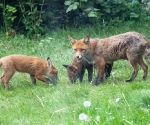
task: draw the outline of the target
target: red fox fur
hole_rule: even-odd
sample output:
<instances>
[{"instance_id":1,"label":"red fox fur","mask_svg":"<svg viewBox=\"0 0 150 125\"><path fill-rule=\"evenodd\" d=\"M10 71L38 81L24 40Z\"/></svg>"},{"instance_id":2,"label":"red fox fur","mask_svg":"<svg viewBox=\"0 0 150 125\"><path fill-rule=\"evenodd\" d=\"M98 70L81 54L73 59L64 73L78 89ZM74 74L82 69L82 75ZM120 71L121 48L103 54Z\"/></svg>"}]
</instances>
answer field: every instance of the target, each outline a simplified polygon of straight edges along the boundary
<instances>
[{"instance_id":1,"label":"red fox fur","mask_svg":"<svg viewBox=\"0 0 150 125\"><path fill-rule=\"evenodd\" d=\"M129 60L129 61L132 66L134 70L134 71L130 79L128 80L126 80L126 82L130 82L134 80L137 75L138 71L137 63L138 64L143 68L144 74L143 79L146 79L148 72L148 67L144 62L142 57L145 53L146 59L150 64L150 52L149 54L150 49L149 42L147 38L141 34L136 32L128 32L126 33L125 33L102 39L96 38L92 39L91 37L90 39L90 35L86 35L86 36L84 39L78 40L70 36L68 36L71 42L72 46L73 49L75 53L75 57L80 61L84 58L86 60L90 63L91 63L95 64L98 70L97 78L95 82L95 85L98 85L101 81L102 83L105 69L105 64L107 63L111 63L119 59L125 59Z\"/></svg>"},{"instance_id":2,"label":"red fox fur","mask_svg":"<svg viewBox=\"0 0 150 125\"><path fill-rule=\"evenodd\" d=\"M74 57L71 64L69 65L63 65L67 70L67 74L70 81L72 83L76 82L77 78L79 78L80 82L82 82L85 71L86 68L88 72L88 81L91 82L92 80L93 66L92 64L87 63L87 61L83 60L79 62L78 62L76 58Z\"/></svg>"},{"instance_id":3,"label":"red fox fur","mask_svg":"<svg viewBox=\"0 0 150 125\"><path fill-rule=\"evenodd\" d=\"M71 64L69 65L63 65L67 70L67 74L70 82L72 83L76 82L77 78L79 78L80 82L82 82L85 71L86 68L88 72L88 81L91 82L92 80L93 68L93 64L90 64L86 61L84 59L79 62L78 61L76 57L74 57ZM106 64L105 67L105 72L106 76L105 76L106 78L110 76L110 73L112 69L112 64Z\"/></svg>"},{"instance_id":4,"label":"red fox fur","mask_svg":"<svg viewBox=\"0 0 150 125\"><path fill-rule=\"evenodd\" d=\"M9 80L10 80L15 73L16 71L25 73L29 73L33 84L36 84L36 78L41 81L47 83L51 83L49 82L55 83L57 79L57 75L58 71L57 70L52 64L49 57L48 56L47 61L44 60L40 58L36 57L27 56L23 55L13 54L15 55L11 55L4 57L3 56L0 60L0 67L1 65L4 71L1 77L2 82L6 90L9 88L8 85ZM46 78L42 75L45 75L49 78ZM50 80L51 79L53 80Z\"/></svg>"}]
</instances>

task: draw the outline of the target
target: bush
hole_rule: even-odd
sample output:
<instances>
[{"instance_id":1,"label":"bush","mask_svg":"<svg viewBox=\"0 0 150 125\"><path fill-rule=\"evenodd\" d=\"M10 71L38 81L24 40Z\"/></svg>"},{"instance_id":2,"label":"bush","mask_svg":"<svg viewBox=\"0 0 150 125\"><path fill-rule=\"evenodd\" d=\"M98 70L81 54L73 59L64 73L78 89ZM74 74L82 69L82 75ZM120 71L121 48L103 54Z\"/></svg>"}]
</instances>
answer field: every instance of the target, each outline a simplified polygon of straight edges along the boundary
<instances>
[{"instance_id":1,"label":"bush","mask_svg":"<svg viewBox=\"0 0 150 125\"><path fill-rule=\"evenodd\" d=\"M96 23L103 25L115 25L123 22L124 21L149 21L150 19L150 11L148 7L148 0L146 0L143 2L136 0L81 0L45 0L39 1L41 0L29 1L19 1L13 2L13 3L8 0L4 0L0 5L0 15L2 20L0 22L0 26L4 29L10 29L16 32L20 31L29 36L33 38L33 37L38 38L42 35L46 33L47 30L51 30L55 28L76 27L80 27L81 25L92 24L92 25ZM13 12L8 10L13 9ZM8 32L7 30L4 31Z\"/></svg>"}]
</instances>

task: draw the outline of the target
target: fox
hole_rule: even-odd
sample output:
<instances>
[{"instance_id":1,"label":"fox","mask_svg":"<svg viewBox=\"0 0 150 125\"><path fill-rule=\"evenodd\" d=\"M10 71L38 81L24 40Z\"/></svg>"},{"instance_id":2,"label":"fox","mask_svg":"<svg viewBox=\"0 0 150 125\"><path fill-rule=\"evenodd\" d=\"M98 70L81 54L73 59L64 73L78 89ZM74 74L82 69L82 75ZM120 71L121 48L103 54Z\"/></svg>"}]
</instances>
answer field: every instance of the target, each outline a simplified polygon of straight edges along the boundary
<instances>
[{"instance_id":1,"label":"fox","mask_svg":"<svg viewBox=\"0 0 150 125\"><path fill-rule=\"evenodd\" d=\"M30 74L30 77L33 84L36 84L36 79L37 79L48 84L51 83L55 84L56 82L57 84L58 75L57 77L58 72L57 68L53 65L49 57L48 56L47 60L44 60L38 57L33 56L29 56L18 54L14 54L10 55L0 58L0 65L3 69L3 73L1 77L2 84L7 91L9 89L9 85L8 84L10 79L12 78L16 71L24 73L26 73ZM42 76L45 75L46 77Z\"/></svg>"},{"instance_id":2,"label":"fox","mask_svg":"<svg viewBox=\"0 0 150 125\"><path fill-rule=\"evenodd\" d=\"M143 55L148 63L150 63L150 47L149 40L143 35L137 32L133 31L129 32L128 32L116 35L101 39L99 38L90 38L90 35L88 34L82 39L78 40L73 37L69 35L68 36L68 37L70 41L76 57L78 61L82 61L80 60L85 59L88 63L93 64L95 65L98 70L96 79L94 85L98 85L102 82L104 81L103 76L104 76L105 66L106 63L110 64L120 59L128 60L130 63L133 69L133 72L130 78L131 79L126 80L126 82L132 82L136 77L138 73L138 68L137 64L139 64L144 72L143 79L146 79L147 77L148 71L148 67L145 63L143 59Z\"/></svg>"},{"instance_id":3,"label":"fox","mask_svg":"<svg viewBox=\"0 0 150 125\"><path fill-rule=\"evenodd\" d=\"M67 74L70 82L73 83L75 83L78 78L79 78L79 81L82 82L84 75L86 69L88 72L88 82L91 82L92 80L93 69L93 65L88 63L87 61L83 60L79 62L78 61L76 58L77 57L74 57L71 64L69 65L63 65L66 69L67 70Z\"/></svg>"},{"instance_id":4,"label":"fox","mask_svg":"<svg viewBox=\"0 0 150 125\"><path fill-rule=\"evenodd\" d=\"M67 70L67 74L70 82L73 83L75 83L78 78L79 78L79 81L82 82L84 75L86 69L88 72L88 82L92 82L93 72L93 68L94 68L93 64L90 64L86 61L84 59L79 62L78 61L76 57L74 57L71 64L69 65L63 65L66 69ZM105 78L109 77L112 69L112 65L114 64L107 64L106 62L105 69Z\"/></svg>"}]
</instances>

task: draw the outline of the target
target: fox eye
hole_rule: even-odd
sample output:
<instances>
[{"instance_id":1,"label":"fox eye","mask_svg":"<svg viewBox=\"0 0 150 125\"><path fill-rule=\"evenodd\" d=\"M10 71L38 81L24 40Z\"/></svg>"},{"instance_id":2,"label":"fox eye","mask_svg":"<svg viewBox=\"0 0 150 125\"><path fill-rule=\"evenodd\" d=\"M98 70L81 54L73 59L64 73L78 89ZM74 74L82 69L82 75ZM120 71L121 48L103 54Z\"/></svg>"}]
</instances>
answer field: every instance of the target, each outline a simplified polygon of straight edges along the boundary
<instances>
[{"instance_id":1,"label":"fox eye","mask_svg":"<svg viewBox=\"0 0 150 125\"><path fill-rule=\"evenodd\" d=\"M75 48L74 51L77 51Z\"/></svg>"},{"instance_id":2,"label":"fox eye","mask_svg":"<svg viewBox=\"0 0 150 125\"><path fill-rule=\"evenodd\" d=\"M86 49L81 49L81 51L84 51Z\"/></svg>"}]
</instances>

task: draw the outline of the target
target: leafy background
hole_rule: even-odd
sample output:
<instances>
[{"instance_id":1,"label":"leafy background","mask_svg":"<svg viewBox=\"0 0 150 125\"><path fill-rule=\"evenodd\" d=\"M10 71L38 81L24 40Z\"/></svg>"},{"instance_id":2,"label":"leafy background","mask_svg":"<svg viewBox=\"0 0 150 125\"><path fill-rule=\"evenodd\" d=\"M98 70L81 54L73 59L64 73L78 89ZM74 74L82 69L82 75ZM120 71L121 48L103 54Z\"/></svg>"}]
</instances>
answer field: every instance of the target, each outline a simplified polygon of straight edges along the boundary
<instances>
[{"instance_id":1,"label":"leafy background","mask_svg":"<svg viewBox=\"0 0 150 125\"><path fill-rule=\"evenodd\" d=\"M149 0L143 0L145 1L139 0L33 0L27 0L29 1L21 0L16 1L8 0L1 0L0 7L0 15L1 19L0 21L0 25L3 31L6 32L6 36L8 37L14 34L15 33L21 33L33 38L33 36L38 39L41 35L44 35L48 31L52 31L53 29L70 27L74 27L78 28L82 25L92 25L96 23L103 25L116 25L119 23L126 21L149 21L150 19L150 12L149 8L150 8Z\"/></svg>"}]
</instances>

